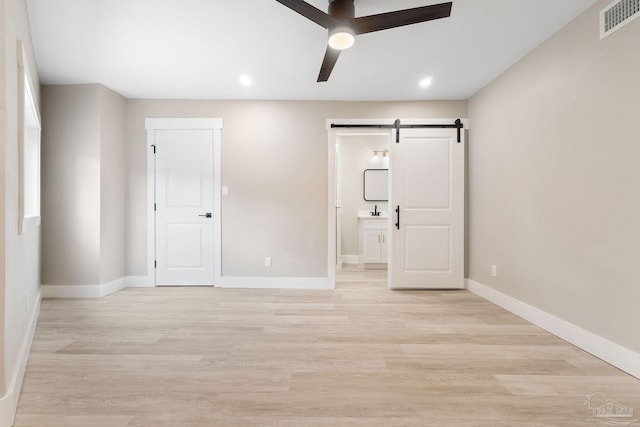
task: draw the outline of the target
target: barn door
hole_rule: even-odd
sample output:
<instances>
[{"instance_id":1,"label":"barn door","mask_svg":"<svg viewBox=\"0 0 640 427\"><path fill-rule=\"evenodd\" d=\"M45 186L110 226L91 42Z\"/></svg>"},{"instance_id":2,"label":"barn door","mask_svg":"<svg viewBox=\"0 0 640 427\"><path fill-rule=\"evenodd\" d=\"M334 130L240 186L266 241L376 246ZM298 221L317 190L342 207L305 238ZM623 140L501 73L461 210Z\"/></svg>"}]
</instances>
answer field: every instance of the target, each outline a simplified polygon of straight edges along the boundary
<instances>
[{"instance_id":1,"label":"barn door","mask_svg":"<svg viewBox=\"0 0 640 427\"><path fill-rule=\"evenodd\" d=\"M390 288L447 289L464 288L464 133L459 143L456 129L419 128L415 129L402 129L399 143L391 143L391 196L389 207L393 219L391 223L391 252L389 270L389 284Z\"/></svg>"}]
</instances>

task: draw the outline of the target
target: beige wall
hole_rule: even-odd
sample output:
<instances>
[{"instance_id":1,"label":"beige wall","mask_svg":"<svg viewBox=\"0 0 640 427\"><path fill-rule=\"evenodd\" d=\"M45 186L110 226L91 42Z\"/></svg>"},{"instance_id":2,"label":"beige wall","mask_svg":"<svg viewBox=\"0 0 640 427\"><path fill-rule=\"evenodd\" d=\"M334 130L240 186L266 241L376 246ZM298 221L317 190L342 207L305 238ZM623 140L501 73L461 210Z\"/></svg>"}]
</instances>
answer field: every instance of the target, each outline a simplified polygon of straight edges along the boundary
<instances>
[{"instance_id":1,"label":"beige wall","mask_svg":"<svg viewBox=\"0 0 640 427\"><path fill-rule=\"evenodd\" d=\"M100 137L100 266L99 283L105 283L121 278L126 275L126 256L125 252L126 230L126 209L125 205L126 197L125 123L126 117L126 101L123 97L104 87L100 87L101 106Z\"/></svg>"},{"instance_id":2,"label":"beige wall","mask_svg":"<svg viewBox=\"0 0 640 427\"><path fill-rule=\"evenodd\" d=\"M5 0L0 0L0 20L3 29L0 33L0 66L4 72L0 72L0 165L6 165L6 158L5 154L7 141L6 114L7 105L6 94L6 81L5 77L7 64L5 59L6 39ZM5 395L6 388L5 379L5 369L4 358L5 348L4 344L5 338L5 290L6 286L5 279L6 266L5 257L6 236L4 227L0 227L0 368L0 398ZM5 198L5 173L0 172L0 224L5 224L5 211L6 207Z\"/></svg>"},{"instance_id":3,"label":"beige wall","mask_svg":"<svg viewBox=\"0 0 640 427\"><path fill-rule=\"evenodd\" d=\"M147 205L146 132L144 126L144 118L177 117L217 117L225 120L222 135L222 185L229 187L229 196L222 199L222 275L228 276L303 277L327 277L327 200L328 172L326 119L331 118L454 118L466 116L466 102L378 102L220 101L132 100L127 103L127 267L129 275L146 275ZM264 256L272 256L272 268L264 268Z\"/></svg>"},{"instance_id":4,"label":"beige wall","mask_svg":"<svg viewBox=\"0 0 640 427\"><path fill-rule=\"evenodd\" d=\"M640 290L637 273L640 250L640 169L637 162L640 157L640 78L640 21L635 21L602 41L598 32L598 11L611 2L603 0L587 11L469 101L469 116L471 121L469 182L470 260L469 277L637 352L640 348L640 335L632 331L640 323ZM498 266L498 278L489 276L492 263Z\"/></svg>"},{"instance_id":5,"label":"beige wall","mask_svg":"<svg viewBox=\"0 0 640 427\"><path fill-rule=\"evenodd\" d=\"M42 207L43 252L42 275L43 285L86 285L99 283L100 243L100 187L101 183L100 164L100 85L76 85L72 86L42 86L42 165L42 188L43 192Z\"/></svg>"},{"instance_id":6,"label":"beige wall","mask_svg":"<svg viewBox=\"0 0 640 427\"><path fill-rule=\"evenodd\" d=\"M66 86L43 86L43 147L42 151L43 167L43 183L42 220L43 238L42 283L48 285L96 285L123 278L126 274L125 267L125 218L126 168L124 136L126 100L119 95L100 85L70 85Z\"/></svg>"},{"instance_id":7,"label":"beige wall","mask_svg":"<svg viewBox=\"0 0 640 427\"><path fill-rule=\"evenodd\" d=\"M18 86L18 39L23 41L28 67L32 70L36 69L32 50L25 4L23 0L5 0L0 2L2 53L0 65L2 69L0 96L0 161L3 165L0 169L0 225L0 291L4 323L0 341L1 357L3 361L3 380L0 386L0 425L11 422L19 390L9 386L20 381L21 367L19 360L22 350L28 350L30 321L34 316L39 283L40 243L40 230L37 229L18 235ZM34 73L30 77L35 87L35 97L39 100L38 85L38 76Z\"/></svg>"}]
</instances>

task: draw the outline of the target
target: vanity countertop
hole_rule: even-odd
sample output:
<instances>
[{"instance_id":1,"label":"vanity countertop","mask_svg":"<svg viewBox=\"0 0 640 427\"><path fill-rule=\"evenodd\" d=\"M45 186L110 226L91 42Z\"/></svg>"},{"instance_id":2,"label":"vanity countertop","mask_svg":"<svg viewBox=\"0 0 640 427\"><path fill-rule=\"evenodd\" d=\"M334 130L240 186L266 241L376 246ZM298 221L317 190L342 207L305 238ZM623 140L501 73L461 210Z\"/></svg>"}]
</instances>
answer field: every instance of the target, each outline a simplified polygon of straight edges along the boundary
<instances>
[{"instance_id":1,"label":"vanity countertop","mask_svg":"<svg viewBox=\"0 0 640 427\"><path fill-rule=\"evenodd\" d=\"M378 211L381 213L377 216L374 216L370 213L373 211L367 210L359 210L358 209L357 214L358 219L387 219L388 217L388 212L386 211Z\"/></svg>"}]
</instances>

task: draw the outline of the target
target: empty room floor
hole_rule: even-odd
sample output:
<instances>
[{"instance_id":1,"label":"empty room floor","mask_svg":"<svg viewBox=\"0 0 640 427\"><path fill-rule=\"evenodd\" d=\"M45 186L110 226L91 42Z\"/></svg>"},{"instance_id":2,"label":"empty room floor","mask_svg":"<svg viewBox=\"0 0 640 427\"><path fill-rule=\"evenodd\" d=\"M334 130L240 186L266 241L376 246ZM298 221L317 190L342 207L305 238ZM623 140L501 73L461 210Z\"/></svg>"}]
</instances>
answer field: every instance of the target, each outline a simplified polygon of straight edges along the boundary
<instances>
[{"instance_id":1,"label":"empty room floor","mask_svg":"<svg viewBox=\"0 0 640 427\"><path fill-rule=\"evenodd\" d=\"M281 427L520 426L574 426L599 425L590 421L596 407L609 400L620 407L640 410L640 381L467 291L388 291L385 272L366 272L352 266L339 273L336 291L270 290L238 290L183 287L128 289L98 300L44 300L14 426L87 427L187 427L204 426Z\"/></svg>"}]
</instances>

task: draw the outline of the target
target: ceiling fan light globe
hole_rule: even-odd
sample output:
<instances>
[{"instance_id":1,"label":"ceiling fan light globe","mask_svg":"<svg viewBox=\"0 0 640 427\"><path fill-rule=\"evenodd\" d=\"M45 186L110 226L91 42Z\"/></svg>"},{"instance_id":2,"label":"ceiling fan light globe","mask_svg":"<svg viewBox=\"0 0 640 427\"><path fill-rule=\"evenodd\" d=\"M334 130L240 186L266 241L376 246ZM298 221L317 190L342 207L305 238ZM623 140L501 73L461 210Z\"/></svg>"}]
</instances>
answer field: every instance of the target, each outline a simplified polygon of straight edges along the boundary
<instances>
[{"instance_id":1,"label":"ceiling fan light globe","mask_svg":"<svg viewBox=\"0 0 640 427\"><path fill-rule=\"evenodd\" d=\"M341 29L331 32L328 43L331 48L338 50L344 50L349 48L354 45L355 40L355 36L353 32L347 29Z\"/></svg>"}]
</instances>

